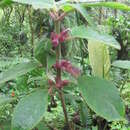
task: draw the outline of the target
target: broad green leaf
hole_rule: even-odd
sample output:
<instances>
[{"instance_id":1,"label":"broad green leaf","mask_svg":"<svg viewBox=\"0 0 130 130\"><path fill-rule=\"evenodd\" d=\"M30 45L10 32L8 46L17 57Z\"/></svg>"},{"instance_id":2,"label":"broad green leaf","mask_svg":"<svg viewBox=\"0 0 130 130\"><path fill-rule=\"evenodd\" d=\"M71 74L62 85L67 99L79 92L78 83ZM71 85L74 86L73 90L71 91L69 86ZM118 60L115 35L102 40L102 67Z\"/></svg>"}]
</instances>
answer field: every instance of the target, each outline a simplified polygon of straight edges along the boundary
<instances>
[{"instance_id":1,"label":"broad green leaf","mask_svg":"<svg viewBox=\"0 0 130 130\"><path fill-rule=\"evenodd\" d=\"M4 72L0 73L0 84L10 80L14 79L19 76L26 74L26 73L31 71L37 67L38 67L39 64L33 61L31 61L29 62L21 63L16 65L8 70Z\"/></svg>"},{"instance_id":2,"label":"broad green leaf","mask_svg":"<svg viewBox=\"0 0 130 130\"><path fill-rule=\"evenodd\" d=\"M15 100L15 99L2 94L0 94L0 106L11 102L14 100Z\"/></svg>"},{"instance_id":3,"label":"broad green leaf","mask_svg":"<svg viewBox=\"0 0 130 130\"><path fill-rule=\"evenodd\" d=\"M124 11L130 11L130 6L128 6L122 3L116 2L98 2L96 3L83 3L82 5L85 7L104 7L114 9L118 9Z\"/></svg>"},{"instance_id":4,"label":"broad green leaf","mask_svg":"<svg viewBox=\"0 0 130 130\"><path fill-rule=\"evenodd\" d=\"M35 57L38 61L42 63L43 66L46 66L47 62L47 56L51 48L50 40L48 39L42 39L41 41L36 44L36 47L34 52L35 56Z\"/></svg>"},{"instance_id":5,"label":"broad green leaf","mask_svg":"<svg viewBox=\"0 0 130 130\"><path fill-rule=\"evenodd\" d=\"M130 69L130 61L126 60L116 60L118 61L114 61L112 65L115 67L121 68L124 69Z\"/></svg>"},{"instance_id":6,"label":"broad green leaf","mask_svg":"<svg viewBox=\"0 0 130 130\"><path fill-rule=\"evenodd\" d=\"M85 19L89 24L90 25L94 25L92 18L91 18L85 8L79 4L66 4L66 6L65 6L61 9L65 12L69 12L71 10L77 10Z\"/></svg>"},{"instance_id":7,"label":"broad green leaf","mask_svg":"<svg viewBox=\"0 0 130 130\"><path fill-rule=\"evenodd\" d=\"M98 42L90 41L88 41L88 45L89 59L92 69L93 73L94 76L98 76L102 78L105 77L103 78L107 78L109 77L109 73L110 65L111 64L110 61L109 51L107 46Z\"/></svg>"},{"instance_id":8,"label":"broad green leaf","mask_svg":"<svg viewBox=\"0 0 130 130\"><path fill-rule=\"evenodd\" d=\"M120 49L120 45L119 44L115 39L114 37L107 34L103 34L97 31L90 27L88 27L81 25L83 26L78 26L73 28L71 34L72 32L72 37L76 38L80 38L89 39L87 40L95 42L96 45L97 42L102 43L115 48L118 49Z\"/></svg>"},{"instance_id":9,"label":"broad green leaf","mask_svg":"<svg viewBox=\"0 0 130 130\"><path fill-rule=\"evenodd\" d=\"M24 4L32 5L34 7L32 8L39 9L52 9L54 6L54 0L12 0L12 1Z\"/></svg>"},{"instance_id":10,"label":"broad green leaf","mask_svg":"<svg viewBox=\"0 0 130 130\"><path fill-rule=\"evenodd\" d=\"M80 77L78 81L78 85L81 91L81 93L83 97L87 103L90 108L98 115L108 120L109 121L122 120L124 116L125 112L124 105L120 97L118 90L111 82L101 78L95 77L91 77L84 76Z\"/></svg>"},{"instance_id":11,"label":"broad green leaf","mask_svg":"<svg viewBox=\"0 0 130 130\"><path fill-rule=\"evenodd\" d=\"M84 2L80 1L78 3L78 0L76 4L75 2L75 5L79 4L84 7L86 8L91 7L104 7L114 9L118 9L124 11L130 11L130 6L128 6L122 3L116 2L86 2L88 1ZM71 5L70 7L71 4L68 2L59 2L60 9L64 10L68 12L75 10L74 9Z\"/></svg>"},{"instance_id":12,"label":"broad green leaf","mask_svg":"<svg viewBox=\"0 0 130 130\"><path fill-rule=\"evenodd\" d=\"M20 101L17 105L14 111L12 121L12 130L32 130L35 126L39 124L39 123L42 119L44 115L45 111L46 112L48 101L47 91L42 89L39 89L37 90L24 98L21 100Z\"/></svg>"}]
</instances>

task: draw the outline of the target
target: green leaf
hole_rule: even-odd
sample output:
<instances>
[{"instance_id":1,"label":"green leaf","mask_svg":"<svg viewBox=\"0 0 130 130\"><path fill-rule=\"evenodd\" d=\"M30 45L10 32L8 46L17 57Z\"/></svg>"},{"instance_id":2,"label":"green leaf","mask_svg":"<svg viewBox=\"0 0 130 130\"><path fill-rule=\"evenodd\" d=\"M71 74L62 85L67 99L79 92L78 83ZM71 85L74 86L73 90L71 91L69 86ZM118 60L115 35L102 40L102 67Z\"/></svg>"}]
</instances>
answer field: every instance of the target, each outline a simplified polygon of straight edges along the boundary
<instances>
[{"instance_id":1,"label":"green leaf","mask_svg":"<svg viewBox=\"0 0 130 130\"><path fill-rule=\"evenodd\" d=\"M15 98L12 98L2 94L0 94L0 106L11 102L15 100Z\"/></svg>"},{"instance_id":2,"label":"green leaf","mask_svg":"<svg viewBox=\"0 0 130 130\"><path fill-rule=\"evenodd\" d=\"M41 41L36 44L36 47L34 53L36 59L41 63L42 63L43 66L46 66L47 62L47 56L51 48L51 44L49 39L42 39Z\"/></svg>"},{"instance_id":3,"label":"green leaf","mask_svg":"<svg viewBox=\"0 0 130 130\"><path fill-rule=\"evenodd\" d=\"M80 118L84 127L85 125L88 129L89 130L92 125L92 116L87 105L83 102L82 101L79 105L80 114Z\"/></svg>"},{"instance_id":4,"label":"green leaf","mask_svg":"<svg viewBox=\"0 0 130 130\"><path fill-rule=\"evenodd\" d=\"M47 128L45 123L43 122L41 122L35 127L39 130L49 130L49 128Z\"/></svg>"},{"instance_id":5,"label":"green leaf","mask_svg":"<svg viewBox=\"0 0 130 130\"><path fill-rule=\"evenodd\" d=\"M12 130L29 130L33 129L36 125L38 125L40 121L41 121L43 117L45 112L46 112L48 101L47 91L42 89L39 89L37 90L24 98L18 103L14 111L12 121Z\"/></svg>"},{"instance_id":6,"label":"green leaf","mask_svg":"<svg viewBox=\"0 0 130 130\"><path fill-rule=\"evenodd\" d=\"M37 67L38 67L39 64L33 61L29 61L31 62L27 62L15 65L13 68L11 68L8 70L4 72L0 73L0 84L10 80L14 79L19 76L26 74L26 73L31 71Z\"/></svg>"},{"instance_id":7,"label":"green leaf","mask_svg":"<svg viewBox=\"0 0 130 130\"><path fill-rule=\"evenodd\" d=\"M118 9L124 11L130 11L130 6L128 6L122 3L116 2L84 2L80 1L75 4L75 5L79 4L84 7L86 8L91 7L104 7L114 9ZM75 9L71 6L70 2L62 1L63 2L58 2L58 6L61 7L59 8L67 12L73 11Z\"/></svg>"},{"instance_id":8,"label":"green leaf","mask_svg":"<svg viewBox=\"0 0 130 130\"><path fill-rule=\"evenodd\" d=\"M79 4L67 4L64 6L60 8L65 12L70 12L72 10L77 10L85 19L89 24L90 25L94 25L92 18L91 18L85 8Z\"/></svg>"},{"instance_id":9,"label":"green leaf","mask_svg":"<svg viewBox=\"0 0 130 130\"><path fill-rule=\"evenodd\" d=\"M54 6L54 0L12 0L12 1L24 4L32 5L34 9L52 9Z\"/></svg>"},{"instance_id":10,"label":"green leaf","mask_svg":"<svg viewBox=\"0 0 130 130\"><path fill-rule=\"evenodd\" d=\"M4 8L5 7L11 4L13 2L10 0L1 0L0 3L0 7Z\"/></svg>"},{"instance_id":11,"label":"green leaf","mask_svg":"<svg viewBox=\"0 0 130 130\"><path fill-rule=\"evenodd\" d=\"M89 60L92 68L93 74L94 76L98 76L102 78L107 78L109 77L109 73L110 65L111 64L110 61L109 50L107 46L103 44L96 42L92 41L94 42L89 41L88 44Z\"/></svg>"},{"instance_id":12,"label":"green leaf","mask_svg":"<svg viewBox=\"0 0 130 130\"><path fill-rule=\"evenodd\" d=\"M121 68L124 69L130 69L130 61L126 60L118 60L116 61L115 61L111 64L115 67Z\"/></svg>"},{"instance_id":13,"label":"green leaf","mask_svg":"<svg viewBox=\"0 0 130 130\"><path fill-rule=\"evenodd\" d=\"M72 37L76 38L80 38L89 39L87 40L95 42L96 45L97 42L102 43L115 48L118 49L120 49L120 45L119 44L115 39L114 37L107 34L103 34L97 31L90 27L88 27L81 25L83 26L78 26L73 28L72 31Z\"/></svg>"},{"instance_id":14,"label":"green leaf","mask_svg":"<svg viewBox=\"0 0 130 130\"><path fill-rule=\"evenodd\" d=\"M124 116L125 113L124 104L123 104L121 99L118 90L111 82L101 78L95 77L91 77L84 76L80 77L78 81L78 85L81 91L81 93L83 97L87 103L90 108L98 115L102 117L103 117L109 121L122 120Z\"/></svg>"},{"instance_id":15,"label":"green leaf","mask_svg":"<svg viewBox=\"0 0 130 130\"><path fill-rule=\"evenodd\" d=\"M85 7L104 7L114 9L118 9L124 11L130 11L130 6L128 6L124 4L117 2L98 2L96 3L83 3L82 5Z\"/></svg>"}]
</instances>

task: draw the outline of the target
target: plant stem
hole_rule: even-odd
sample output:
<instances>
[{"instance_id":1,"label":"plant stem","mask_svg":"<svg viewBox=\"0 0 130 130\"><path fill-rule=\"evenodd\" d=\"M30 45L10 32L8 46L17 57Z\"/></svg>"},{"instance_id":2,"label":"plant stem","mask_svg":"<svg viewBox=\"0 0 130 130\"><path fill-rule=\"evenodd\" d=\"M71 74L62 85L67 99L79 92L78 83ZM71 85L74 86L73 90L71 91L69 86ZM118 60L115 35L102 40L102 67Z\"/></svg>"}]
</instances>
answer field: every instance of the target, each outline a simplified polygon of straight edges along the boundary
<instances>
[{"instance_id":1,"label":"plant stem","mask_svg":"<svg viewBox=\"0 0 130 130\"><path fill-rule=\"evenodd\" d=\"M67 125L70 129L71 130L71 126L70 128L68 117L65 103L64 96L62 92L62 90L58 90L59 95L61 102L64 114L65 120L65 121ZM56 62L58 62L59 64L61 57L61 45L60 43L56 49ZM58 20L59 21L55 21L55 32L58 34L60 34L60 21ZM59 67L57 70L57 77L60 81L61 79L61 70Z\"/></svg>"},{"instance_id":2,"label":"plant stem","mask_svg":"<svg viewBox=\"0 0 130 130\"><path fill-rule=\"evenodd\" d=\"M34 31L32 21L32 10L30 6L28 8L29 22L31 34L31 40L32 48L31 52L32 54L32 58L34 55Z\"/></svg>"}]
</instances>

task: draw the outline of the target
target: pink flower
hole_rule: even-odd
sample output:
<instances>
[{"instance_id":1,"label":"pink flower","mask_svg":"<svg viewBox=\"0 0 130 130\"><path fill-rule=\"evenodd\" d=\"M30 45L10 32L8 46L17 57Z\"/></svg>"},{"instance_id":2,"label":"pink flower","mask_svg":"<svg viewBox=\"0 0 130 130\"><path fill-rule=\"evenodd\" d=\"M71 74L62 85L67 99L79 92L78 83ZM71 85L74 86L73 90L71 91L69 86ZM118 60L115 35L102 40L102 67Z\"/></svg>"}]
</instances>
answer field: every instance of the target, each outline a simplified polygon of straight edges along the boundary
<instances>
[{"instance_id":1,"label":"pink flower","mask_svg":"<svg viewBox=\"0 0 130 130\"><path fill-rule=\"evenodd\" d=\"M48 81L49 86L53 86L55 84L50 78Z\"/></svg>"},{"instance_id":2,"label":"pink flower","mask_svg":"<svg viewBox=\"0 0 130 130\"><path fill-rule=\"evenodd\" d=\"M69 81L67 80L62 80L58 78L56 78L56 85L55 86L60 89L63 88L63 87L68 85L69 83Z\"/></svg>"},{"instance_id":3,"label":"pink flower","mask_svg":"<svg viewBox=\"0 0 130 130\"><path fill-rule=\"evenodd\" d=\"M67 80L63 80L62 82L62 86L67 86L70 82Z\"/></svg>"},{"instance_id":4,"label":"pink flower","mask_svg":"<svg viewBox=\"0 0 130 130\"><path fill-rule=\"evenodd\" d=\"M69 81L67 80L62 80L57 77L55 79L55 83L51 80L49 78L48 82L50 87L49 88L49 93L53 92L52 91L52 86L56 86L55 87L60 89L63 88L63 87L68 85L69 83Z\"/></svg>"},{"instance_id":5,"label":"pink flower","mask_svg":"<svg viewBox=\"0 0 130 130\"><path fill-rule=\"evenodd\" d=\"M77 78L80 74L80 70L78 68L71 66L71 67L66 69L67 73L68 72L73 76Z\"/></svg>"},{"instance_id":6,"label":"pink flower","mask_svg":"<svg viewBox=\"0 0 130 130\"><path fill-rule=\"evenodd\" d=\"M53 46L53 47L57 47L60 43L62 43L67 39L68 35L68 33L69 29L67 29L63 30L60 34L57 34L54 32L51 33L51 39Z\"/></svg>"},{"instance_id":7,"label":"pink flower","mask_svg":"<svg viewBox=\"0 0 130 130\"><path fill-rule=\"evenodd\" d=\"M63 43L68 37L68 33L69 29L67 29L63 30L60 34L59 39L60 43Z\"/></svg>"},{"instance_id":8,"label":"pink flower","mask_svg":"<svg viewBox=\"0 0 130 130\"><path fill-rule=\"evenodd\" d=\"M61 60L60 62L55 62L57 63L52 66L57 69L59 68L69 73L73 76L77 78L80 74L80 70L77 68L73 66L72 65L69 61L65 60Z\"/></svg>"},{"instance_id":9,"label":"pink flower","mask_svg":"<svg viewBox=\"0 0 130 130\"><path fill-rule=\"evenodd\" d=\"M51 34L51 40L54 47L57 47L59 44L59 35L53 32Z\"/></svg>"}]
</instances>

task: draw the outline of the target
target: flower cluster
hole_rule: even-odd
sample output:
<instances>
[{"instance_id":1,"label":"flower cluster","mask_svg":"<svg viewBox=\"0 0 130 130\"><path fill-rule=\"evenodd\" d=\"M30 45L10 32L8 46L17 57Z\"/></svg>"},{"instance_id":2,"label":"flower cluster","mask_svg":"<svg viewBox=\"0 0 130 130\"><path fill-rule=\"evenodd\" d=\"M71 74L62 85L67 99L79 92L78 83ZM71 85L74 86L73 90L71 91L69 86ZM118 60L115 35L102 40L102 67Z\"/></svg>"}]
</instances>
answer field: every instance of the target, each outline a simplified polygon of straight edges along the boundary
<instances>
[{"instance_id":1,"label":"flower cluster","mask_svg":"<svg viewBox=\"0 0 130 130\"><path fill-rule=\"evenodd\" d=\"M67 29L63 30L60 34L57 34L54 32L51 33L51 39L53 47L57 47L59 44L64 42L68 37L68 33L69 29Z\"/></svg>"},{"instance_id":2,"label":"flower cluster","mask_svg":"<svg viewBox=\"0 0 130 130\"><path fill-rule=\"evenodd\" d=\"M69 73L73 76L77 78L80 74L80 70L77 68L73 66L72 65L69 61L65 60L61 60L60 62L55 62L57 63L52 66L56 69L60 69ZM50 90L52 90L52 86L54 86L59 89L61 89L65 86L66 86L71 82L68 80L61 80L58 76L57 78L56 76L55 81L49 79L48 81L50 88Z\"/></svg>"},{"instance_id":3,"label":"flower cluster","mask_svg":"<svg viewBox=\"0 0 130 130\"><path fill-rule=\"evenodd\" d=\"M69 73L73 76L77 78L80 74L80 70L77 68L71 65L73 64L69 63L71 62L66 60L62 60L59 62L55 62L57 63L53 65L54 68L59 69L60 69Z\"/></svg>"},{"instance_id":4,"label":"flower cluster","mask_svg":"<svg viewBox=\"0 0 130 130\"><path fill-rule=\"evenodd\" d=\"M55 87L60 89L63 88L63 87L68 85L69 83L69 81L67 80L62 80L56 77L55 80L55 82L49 79L48 82L50 87L55 86Z\"/></svg>"}]
</instances>

